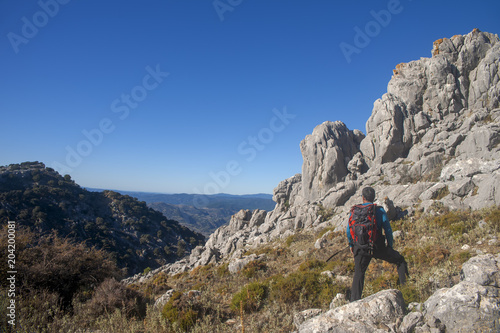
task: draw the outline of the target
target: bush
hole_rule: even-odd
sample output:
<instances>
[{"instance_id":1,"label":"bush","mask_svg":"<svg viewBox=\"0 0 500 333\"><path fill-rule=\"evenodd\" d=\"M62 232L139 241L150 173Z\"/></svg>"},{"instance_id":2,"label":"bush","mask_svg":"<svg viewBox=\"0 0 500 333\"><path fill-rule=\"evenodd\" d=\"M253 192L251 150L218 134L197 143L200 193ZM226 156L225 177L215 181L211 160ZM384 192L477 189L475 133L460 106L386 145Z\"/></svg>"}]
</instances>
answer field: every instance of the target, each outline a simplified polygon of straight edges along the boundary
<instances>
[{"instance_id":1,"label":"bush","mask_svg":"<svg viewBox=\"0 0 500 333\"><path fill-rule=\"evenodd\" d=\"M272 277L272 285L270 293L270 298L285 304L290 304L300 302L306 307L327 307L336 294L345 291L343 287L332 283L331 279L316 272L295 272L286 277L278 276Z\"/></svg>"},{"instance_id":2,"label":"bush","mask_svg":"<svg viewBox=\"0 0 500 333\"><path fill-rule=\"evenodd\" d=\"M121 313L130 318L133 316L144 317L146 313L146 304L141 294L134 290L128 288L121 283L112 278L106 280L97 287L94 292L91 300L84 305L90 316L95 317L115 312L119 308Z\"/></svg>"},{"instance_id":3,"label":"bush","mask_svg":"<svg viewBox=\"0 0 500 333\"><path fill-rule=\"evenodd\" d=\"M471 230L476 227L477 223L471 218L470 212L462 211L451 211L433 218L433 223L438 226L444 229L449 231L453 235L461 235Z\"/></svg>"},{"instance_id":4,"label":"bush","mask_svg":"<svg viewBox=\"0 0 500 333\"><path fill-rule=\"evenodd\" d=\"M246 313L254 312L260 309L264 301L267 297L267 293L268 289L266 285L262 283L257 282L253 282L245 286L237 293L233 297L231 303L231 309L236 312L239 312L241 307Z\"/></svg>"},{"instance_id":5,"label":"bush","mask_svg":"<svg viewBox=\"0 0 500 333\"><path fill-rule=\"evenodd\" d=\"M267 267L266 263L260 260L255 261L255 260L250 262L241 270L241 274L246 277L250 279L256 276L257 272L262 271L266 271Z\"/></svg>"},{"instance_id":6,"label":"bush","mask_svg":"<svg viewBox=\"0 0 500 333\"><path fill-rule=\"evenodd\" d=\"M196 296L191 295L191 292L183 293L179 291L175 291L169 300L164 306L162 310L162 316L174 325L178 325L183 331L189 331L192 327L205 311Z\"/></svg>"},{"instance_id":7,"label":"bush","mask_svg":"<svg viewBox=\"0 0 500 333\"><path fill-rule=\"evenodd\" d=\"M323 269L326 265L327 264L323 261L317 260L318 259L313 259L303 262L299 267L299 271L312 271L319 270Z\"/></svg>"},{"instance_id":8,"label":"bush","mask_svg":"<svg viewBox=\"0 0 500 333\"><path fill-rule=\"evenodd\" d=\"M60 238L53 233L34 242L33 246L25 249L18 254L19 270L22 274L23 288L27 290L46 290L60 294L63 307L69 307L75 293L85 290L91 290L109 277L120 277L119 271L115 264L109 259L109 255L105 251L89 248L83 243L73 243L66 239Z\"/></svg>"},{"instance_id":9,"label":"bush","mask_svg":"<svg viewBox=\"0 0 500 333\"><path fill-rule=\"evenodd\" d=\"M496 207L486 214L485 219L485 220L490 227L490 228L496 232L500 232L500 207Z\"/></svg>"}]
</instances>

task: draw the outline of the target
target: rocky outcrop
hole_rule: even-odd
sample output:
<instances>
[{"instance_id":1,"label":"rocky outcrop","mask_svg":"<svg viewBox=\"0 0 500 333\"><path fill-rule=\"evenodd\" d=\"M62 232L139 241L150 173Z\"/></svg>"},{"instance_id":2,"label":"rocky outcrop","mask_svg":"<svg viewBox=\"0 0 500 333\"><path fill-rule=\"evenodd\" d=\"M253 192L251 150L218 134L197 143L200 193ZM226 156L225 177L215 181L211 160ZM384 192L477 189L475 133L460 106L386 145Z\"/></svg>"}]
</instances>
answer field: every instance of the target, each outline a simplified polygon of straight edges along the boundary
<instances>
[{"instance_id":1,"label":"rocky outcrop","mask_svg":"<svg viewBox=\"0 0 500 333\"><path fill-rule=\"evenodd\" d=\"M426 322L436 317L446 328L446 332L456 332L495 331L499 329L498 322L500 318L500 254L494 255L489 254L472 258L462 266L462 281L458 284L450 288L444 288L435 292L424 304L423 320Z\"/></svg>"},{"instance_id":2,"label":"rocky outcrop","mask_svg":"<svg viewBox=\"0 0 500 333\"><path fill-rule=\"evenodd\" d=\"M303 158L302 175L302 185L303 195L305 199L312 202L322 197L331 188L338 183L343 181L349 173L348 164L359 151L359 145L364 136L364 134L357 130L351 131L340 121L333 122L326 122L318 126L314 129L312 134L306 136L300 145Z\"/></svg>"},{"instance_id":3,"label":"rocky outcrop","mask_svg":"<svg viewBox=\"0 0 500 333\"><path fill-rule=\"evenodd\" d=\"M300 144L303 160L302 173L280 182L274 191L275 209L269 213L261 210L241 211L233 216L228 225L222 226L212 234L204 246L194 249L190 257L173 265L164 266L163 270L174 273L210 263L240 259L246 248L256 247L277 238L285 238L300 230L333 227L340 231L345 228L350 206L360 202L362 187L373 186L377 193L377 203L384 206L394 219L413 214L417 208L431 212L436 203L455 209L476 209L500 204L500 79L498 71L500 64L500 40L498 36L475 29L469 34L435 41L431 57L397 65L385 94L374 103L372 114L366 124L366 137L359 130L350 130L341 121L320 123Z\"/></svg>"},{"instance_id":4,"label":"rocky outcrop","mask_svg":"<svg viewBox=\"0 0 500 333\"><path fill-rule=\"evenodd\" d=\"M450 39L444 39L439 42L432 58L426 58L399 65L388 85L388 92L374 103L373 112L366 125L366 137L361 144L361 150L371 166L394 161L400 157L407 157L416 144L422 141L430 143L430 139L446 130L453 130L452 126L463 121L456 121L464 114L474 114L476 110L486 110L487 112L499 107L500 83L499 73L500 45L498 36L476 30L465 36L455 36ZM448 143L455 144L463 138L455 136ZM420 157L419 153L408 157L416 163ZM485 147L481 141L481 148ZM428 150L423 152L428 154Z\"/></svg>"},{"instance_id":5,"label":"rocky outcrop","mask_svg":"<svg viewBox=\"0 0 500 333\"><path fill-rule=\"evenodd\" d=\"M487 332L498 331L498 321L500 317L500 253L495 256L490 254L474 257L463 265L460 283L450 288L444 288L437 291L423 304L422 311L411 312L404 317L405 304L401 293L397 290L386 290L352 303L332 309L325 313L318 315L317 309L303 311L305 319L295 321L299 332L303 333L312 332L399 332L403 333L416 332ZM297 318L304 318L301 312Z\"/></svg>"},{"instance_id":6,"label":"rocky outcrop","mask_svg":"<svg viewBox=\"0 0 500 333\"><path fill-rule=\"evenodd\" d=\"M303 322L298 328L298 333L337 332L380 332L395 331L396 325L399 318L400 321L404 314L405 304L402 294L399 290L392 289L390 290L385 290L361 300L336 308L332 309L325 313Z\"/></svg>"}]
</instances>

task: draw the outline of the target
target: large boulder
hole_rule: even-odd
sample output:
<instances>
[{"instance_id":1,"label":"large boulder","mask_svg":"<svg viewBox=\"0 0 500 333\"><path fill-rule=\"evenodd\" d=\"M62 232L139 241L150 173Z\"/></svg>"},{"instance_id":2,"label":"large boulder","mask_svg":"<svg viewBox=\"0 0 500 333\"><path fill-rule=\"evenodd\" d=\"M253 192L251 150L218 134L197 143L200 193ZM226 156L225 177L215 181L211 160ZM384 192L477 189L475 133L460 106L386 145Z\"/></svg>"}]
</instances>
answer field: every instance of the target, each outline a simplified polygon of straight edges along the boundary
<instances>
[{"instance_id":1,"label":"large boulder","mask_svg":"<svg viewBox=\"0 0 500 333\"><path fill-rule=\"evenodd\" d=\"M399 290L392 289L382 291L366 298L332 309L325 313L301 323L298 328L298 333L339 332L380 332L395 331L397 324L402 318L404 314L405 304L402 294Z\"/></svg>"},{"instance_id":2,"label":"large boulder","mask_svg":"<svg viewBox=\"0 0 500 333\"><path fill-rule=\"evenodd\" d=\"M500 254L495 255L489 254L474 257L464 264L462 268L461 279L460 283L450 288L444 288L437 291L424 303L424 321L427 322L437 319L445 326L447 332L478 332L482 331L487 332L498 331L499 327L498 322L500 318Z\"/></svg>"}]
</instances>

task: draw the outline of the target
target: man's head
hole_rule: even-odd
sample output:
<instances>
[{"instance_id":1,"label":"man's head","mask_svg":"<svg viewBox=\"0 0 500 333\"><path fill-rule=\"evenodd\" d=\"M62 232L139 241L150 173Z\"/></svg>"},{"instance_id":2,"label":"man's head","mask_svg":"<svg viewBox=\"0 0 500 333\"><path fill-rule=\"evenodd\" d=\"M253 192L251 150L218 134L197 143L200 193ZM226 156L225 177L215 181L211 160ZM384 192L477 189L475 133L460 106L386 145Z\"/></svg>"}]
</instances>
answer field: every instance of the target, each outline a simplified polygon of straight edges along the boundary
<instances>
[{"instance_id":1,"label":"man's head","mask_svg":"<svg viewBox=\"0 0 500 333\"><path fill-rule=\"evenodd\" d=\"M369 202L373 202L375 199L375 190L371 187L364 187L362 191L362 196L365 201Z\"/></svg>"}]
</instances>

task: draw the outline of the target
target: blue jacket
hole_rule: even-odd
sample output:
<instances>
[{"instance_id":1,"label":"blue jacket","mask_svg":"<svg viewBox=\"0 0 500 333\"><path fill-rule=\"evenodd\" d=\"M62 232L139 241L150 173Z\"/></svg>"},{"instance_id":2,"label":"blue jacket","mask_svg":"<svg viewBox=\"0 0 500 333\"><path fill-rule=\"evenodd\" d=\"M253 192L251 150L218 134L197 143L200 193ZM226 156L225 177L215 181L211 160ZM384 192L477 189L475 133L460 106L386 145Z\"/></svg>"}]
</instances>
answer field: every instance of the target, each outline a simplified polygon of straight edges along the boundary
<instances>
[{"instance_id":1,"label":"blue jacket","mask_svg":"<svg viewBox=\"0 0 500 333\"><path fill-rule=\"evenodd\" d=\"M385 231L385 236L387 240L387 245L392 248L393 244L393 232L386 213L383 207L377 205L376 207L375 216L377 224L377 230L380 236L382 229ZM353 240L350 233L349 223L348 222L346 231L348 240L351 247L353 246ZM362 205L366 205L370 203L365 203Z\"/></svg>"}]
</instances>

